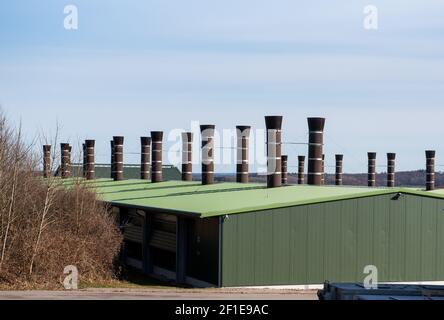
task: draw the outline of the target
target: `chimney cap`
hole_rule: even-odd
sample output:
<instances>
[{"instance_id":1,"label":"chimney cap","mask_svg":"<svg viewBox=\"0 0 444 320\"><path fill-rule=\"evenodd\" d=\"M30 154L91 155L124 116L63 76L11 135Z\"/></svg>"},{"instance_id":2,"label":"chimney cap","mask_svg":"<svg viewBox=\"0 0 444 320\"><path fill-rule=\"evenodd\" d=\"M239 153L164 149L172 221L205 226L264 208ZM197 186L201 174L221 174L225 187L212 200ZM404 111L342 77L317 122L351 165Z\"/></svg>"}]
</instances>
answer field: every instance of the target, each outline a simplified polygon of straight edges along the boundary
<instances>
[{"instance_id":1,"label":"chimney cap","mask_svg":"<svg viewBox=\"0 0 444 320\"><path fill-rule=\"evenodd\" d=\"M140 137L141 142L142 143L140 144L147 145L151 143L151 137Z\"/></svg>"},{"instance_id":2,"label":"chimney cap","mask_svg":"<svg viewBox=\"0 0 444 320\"><path fill-rule=\"evenodd\" d=\"M336 154L335 156L336 160L343 160L344 155L342 154Z\"/></svg>"},{"instance_id":3,"label":"chimney cap","mask_svg":"<svg viewBox=\"0 0 444 320\"><path fill-rule=\"evenodd\" d=\"M43 149L45 152L49 152L51 149L51 145L43 145Z\"/></svg>"},{"instance_id":4,"label":"chimney cap","mask_svg":"<svg viewBox=\"0 0 444 320\"><path fill-rule=\"evenodd\" d=\"M250 130L251 128L251 126L243 125L237 125L236 128L237 129L241 131Z\"/></svg>"},{"instance_id":5,"label":"chimney cap","mask_svg":"<svg viewBox=\"0 0 444 320\"><path fill-rule=\"evenodd\" d=\"M322 131L324 130L325 122L326 119L325 118L317 117L311 117L307 118L307 119L310 132L311 131Z\"/></svg>"},{"instance_id":6,"label":"chimney cap","mask_svg":"<svg viewBox=\"0 0 444 320\"><path fill-rule=\"evenodd\" d=\"M113 139L114 143L120 145L124 143L124 137L122 136L113 136Z\"/></svg>"},{"instance_id":7,"label":"chimney cap","mask_svg":"<svg viewBox=\"0 0 444 320\"><path fill-rule=\"evenodd\" d=\"M194 135L193 132L182 132L182 139L188 141L188 142L192 142L193 140Z\"/></svg>"},{"instance_id":8,"label":"chimney cap","mask_svg":"<svg viewBox=\"0 0 444 320\"><path fill-rule=\"evenodd\" d=\"M162 141L163 139L163 131L151 131L151 135L152 141Z\"/></svg>"},{"instance_id":9,"label":"chimney cap","mask_svg":"<svg viewBox=\"0 0 444 320\"><path fill-rule=\"evenodd\" d=\"M288 161L288 155L281 155L281 160L284 161Z\"/></svg>"},{"instance_id":10,"label":"chimney cap","mask_svg":"<svg viewBox=\"0 0 444 320\"><path fill-rule=\"evenodd\" d=\"M282 124L283 116L265 116L266 128L272 130L280 130L282 126Z\"/></svg>"},{"instance_id":11,"label":"chimney cap","mask_svg":"<svg viewBox=\"0 0 444 320\"><path fill-rule=\"evenodd\" d=\"M60 143L61 149L64 150L69 150L69 143Z\"/></svg>"},{"instance_id":12,"label":"chimney cap","mask_svg":"<svg viewBox=\"0 0 444 320\"><path fill-rule=\"evenodd\" d=\"M88 147L94 147L95 145L95 140L89 139L87 140L85 140L85 146Z\"/></svg>"},{"instance_id":13,"label":"chimney cap","mask_svg":"<svg viewBox=\"0 0 444 320\"><path fill-rule=\"evenodd\" d=\"M426 150L425 153L426 153L426 157L429 158L434 158L436 154L436 151L434 150Z\"/></svg>"},{"instance_id":14,"label":"chimney cap","mask_svg":"<svg viewBox=\"0 0 444 320\"><path fill-rule=\"evenodd\" d=\"M251 126L247 126L239 125L241 126L236 126L236 131L238 138L245 138L250 136L250 134Z\"/></svg>"},{"instance_id":15,"label":"chimney cap","mask_svg":"<svg viewBox=\"0 0 444 320\"><path fill-rule=\"evenodd\" d=\"M375 152L368 152L367 154L369 159L373 159L372 160L376 159L377 153Z\"/></svg>"},{"instance_id":16,"label":"chimney cap","mask_svg":"<svg viewBox=\"0 0 444 320\"><path fill-rule=\"evenodd\" d=\"M209 129L215 129L215 125L205 124L207 125L200 125L201 132L202 131Z\"/></svg>"},{"instance_id":17,"label":"chimney cap","mask_svg":"<svg viewBox=\"0 0 444 320\"><path fill-rule=\"evenodd\" d=\"M298 157L298 161L305 161L305 156L301 155L299 156Z\"/></svg>"},{"instance_id":18,"label":"chimney cap","mask_svg":"<svg viewBox=\"0 0 444 320\"><path fill-rule=\"evenodd\" d=\"M387 153L387 156L389 160L395 160L396 158L396 153Z\"/></svg>"},{"instance_id":19,"label":"chimney cap","mask_svg":"<svg viewBox=\"0 0 444 320\"><path fill-rule=\"evenodd\" d=\"M201 125L200 128L202 137L207 138L212 137L214 136L215 126L213 125Z\"/></svg>"}]
</instances>

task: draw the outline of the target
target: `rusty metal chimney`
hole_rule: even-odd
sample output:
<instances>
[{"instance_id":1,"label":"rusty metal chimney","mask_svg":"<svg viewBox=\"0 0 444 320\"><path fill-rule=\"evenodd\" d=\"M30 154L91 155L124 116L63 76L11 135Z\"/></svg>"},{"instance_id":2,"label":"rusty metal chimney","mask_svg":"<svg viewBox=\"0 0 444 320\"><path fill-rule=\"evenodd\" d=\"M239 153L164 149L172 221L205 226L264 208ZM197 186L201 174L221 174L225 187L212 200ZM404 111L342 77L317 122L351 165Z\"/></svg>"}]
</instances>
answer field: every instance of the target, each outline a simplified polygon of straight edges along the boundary
<instances>
[{"instance_id":1,"label":"rusty metal chimney","mask_svg":"<svg viewBox=\"0 0 444 320\"><path fill-rule=\"evenodd\" d=\"M282 168L281 172L282 176L282 185L287 185L288 183L288 157L287 155L283 155L281 156Z\"/></svg>"},{"instance_id":2,"label":"rusty metal chimney","mask_svg":"<svg viewBox=\"0 0 444 320\"><path fill-rule=\"evenodd\" d=\"M193 133L191 132L186 132L182 133L182 181L192 181L192 151L193 137Z\"/></svg>"},{"instance_id":3,"label":"rusty metal chimney","mask_svg":"<svg viewBox=\"0 0 444 320\"><path fill-rule=\"evenodd\" d=\"M368 152L368 187L376 187L376 161L377 153L375 152Z\"/></svg>"},{"instance_id":4,"label":"rusty metal chimney","mask_svg":"<svg viewBox=\"0 0 444 320\"><path fill-rule=\"evenodd\" d=\"M308 118L309 133L308 168L308 185L322 185L323 177L323 139L325 122L325 118Z\"/></svg>"},{"instance_id":5,"label":"rusty metal chimney","mask_svg":"<svg viewBox=\"0 0 444 320\"><path fill-rule=\"evenodd\" d=\"M396 153L388 153L387 156L387 187L395 187L395 167Z\"/></svg>"},{"instance_id":6,"label":"rusty metal chimney","mask_svg":"<svg viewBox=\"0 0 444 320\"><path fill-rule=\"evenodd\" d=\"M44 145L43 148L43 177L46 178L50 178L51 174L51 145Z\"/></svg>"},{"instance_id":7,"label":"rusty metal chimney","mask_svg":"<svg viewBox=\"0 0 444 320\"><path fill-rule=\"evenodd\" d=\"M321 184L324 185L325 185L325 154L323 154L322 157L322 179Z\"/></svg>"},{"instance_id":8,"label":"rusty metal chimney","mask_svg":"<svg viewBox=\"0 0 444 320\"><path fill-rule=\"evenodd\" d=\"M426 189L427 191L431 191L435 189L435 158L436 152L433 150L427 150L426 153L426 176L427 174L426 181Z\"/></svg>"},{"instance_id":9,"label":"rusty metal chimney","mask_svg":"<svg viewBox=\"0 0 444 320\"><path fill-rule=\"evenodd\" d=\"M149 180L150 169L151 163L150 159L151 155L151 138L149 137L142 137L140 138L141 142L141 160L140 175L140 179L145 180Z\"/></svg>"},{"instance_id":10,"label":"rusty metal chimney","mask_svg":"<svg viewBox=\"0 0 444 320\"><path fill-rule=\"evenodd\" d=\"M335 180L335 184L336 186L340 186L343 185L343 155L341 154L337 154L335 155L336 163L336 169Z\"/></svg>"},{"instance_id":11,"label":"rusty metal chimney","mask_svg":"<svg viewBox=\"0 0 444 320\"><path fill-rule=\"evenodd\" d=\"M123 157L124 159L123 151L124 137L122 136L115 136L113 137L114 145L114 160L113 173L114 171L113 177L115 181L119 181L124 180L124 166Z\"/></svg>"},{"instance_id":12,"label":"rusty metal chimney","mask_svg":"<svg viewBox=\"0 0 444 320\"><path fill-rule=\"evenodd\" d=\"M110 142L111 151L110 168L110 178L113 179L114 179L114 175L115 171L114 166L115 166L114 149L114 142L112 139Z\"/></svg>"},{"instance_id":13,"label":"rusty metal chimney","mask_svg":"<svg viewBox=\"0 0 444 320\"><path fill-rule=\"evenodd\" d=\"M87 166L87 154L86 145L84 142L82 145L82 149L83 161L82 172L83 178L86 178Z\"/></svg>"},{"instance_id":14,"label":"rusty metal chimney","mask_svg":"<svg viewBox=\"0 0 444 320\"><path fill-rule=\"evenodd\" d=\"M86 179L89 180L93 180L95 177L95 140L85 140L86 160Z\"/></svg>"},{"instance_id":15,"label":"rusty metal chimney","mask_svg":"<svg viewBox=\"0 0 444 320\"><path fill-rule=\"evenodd\" d=\"M305 156L298 156L298 184L302 185L303 184L305 183Z\"/></svg>"},{"instance_id":16,"label":"rusty metal chimney","mask_svg":"<svg viewBox=\"0 0 444 320\"><path fill-rule=\"evenodd\" d=\"M281 169L282 171L281 148L281 131L283 116L266 116L265 119L266 123L267 135L267 187L270 188L281 187L282 183L282 176Z\"/></svg>"},{"instance_id":17,"label":"rusty metal chimney","mask_svg":"<svg viewBox=\"0 0 444 320\"><path fill-rule=\"evenodd\" d=\"M162 164L163 158L162 154L163 150L163 131L151 131L152 147L152 153L151 176L151 183L158 183L163 181L163 166Z\"/></svg>"},{"instance_id":18,"label":"rusty metal chimney","mask_svg":"<svg viewBox=\"0 0 444 320\"><path fill-rule=\"evenodd\" d=\"M251 126L237 126L237 172L236 179L238 183L249 183L249 141Z\"/></svg>"},{"instance_id":19,"label":"rusty metal chimney","mask_svg":"<svg viewBox=\"0 0 444 320\"><path fill-rule=\"evenodd\" d=\"M72 175L72 147L73 146L69 145L68 150L68 177L71 177Z\"/></svg>"},{"instance_id":20,"label":"rusty metal chimney","mask_svg":"<svg viewBox=\"0 0 444 320\"><path fill-rule=\"evenodd\" d=\"M215 125L202 125L200 126L202 138L202 184L205 185L214 184L214 139Z\"/></svg>"},{"instance_id":21,"label":"rusty metal chimney","mask_svg":"<svg viewBox=\"0 0 444 320\"><path fill-rule=\"evenodd\" d=\"M60 144L61 148L61 175L62 179L64 179L70 177L70 147L68 143L62 143Z\"/></svg>"}]
</instances>

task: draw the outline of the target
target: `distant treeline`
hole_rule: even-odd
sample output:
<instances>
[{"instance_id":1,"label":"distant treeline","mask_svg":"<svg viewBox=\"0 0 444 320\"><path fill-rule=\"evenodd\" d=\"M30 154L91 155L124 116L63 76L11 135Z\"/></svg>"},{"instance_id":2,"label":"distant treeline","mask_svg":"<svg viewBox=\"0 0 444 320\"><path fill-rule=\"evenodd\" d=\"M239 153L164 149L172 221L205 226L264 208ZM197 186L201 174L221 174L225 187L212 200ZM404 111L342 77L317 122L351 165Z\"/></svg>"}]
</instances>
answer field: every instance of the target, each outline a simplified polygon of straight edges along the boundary
<instances>
[{"instance_id":1,"label":"distant treeline","mask_svg":"<svg viewBox=\"0 0 444 320\"><path fill-rule=\"evenodd\" d=\"M419 170L415 171L405 171L396 173L396 186L415 187L421 187L425 186L426 176L425 170ZM353 186L367 186L367 173L348 174L344 173L343 176L343 184ZM215 179L220 182L233 182L236 178L235 174L216 174ZM386 173L377 173L377 186L386 186ZM250 176L250 182L265 182L266 180L265 176L252 173ZM436 172L436 183L437 187L444 186L444 173ZM326 174L326 185L333 185L335 182L335 174ZM297 174L293 173L289 173L289 184L297 184ZM196 175L197 180L199 175Z\"/></svg>"}]
</instances>

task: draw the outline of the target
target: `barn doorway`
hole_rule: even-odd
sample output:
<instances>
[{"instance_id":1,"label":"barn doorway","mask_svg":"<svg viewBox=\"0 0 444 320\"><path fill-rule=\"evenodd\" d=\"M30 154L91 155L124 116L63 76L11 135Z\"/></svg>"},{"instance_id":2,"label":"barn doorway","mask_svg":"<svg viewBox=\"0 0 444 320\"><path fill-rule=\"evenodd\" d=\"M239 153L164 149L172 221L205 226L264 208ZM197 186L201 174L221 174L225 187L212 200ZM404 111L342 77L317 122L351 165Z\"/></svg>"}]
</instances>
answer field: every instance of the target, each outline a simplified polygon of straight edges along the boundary
<instances>
[{"instance_id":1,"label":"barn doorway","mask_svg":"<svg viewBox=\"0 0 444 320\"><path fill-rule=\"evenodd\" d=\"M173 215L154 213L150 219L151 223L150 234L148 243L149 247L153 273L157 275L161 275L171 279L176 279L176 256L177 246L176 242L177 226L177 217Z\"/></svg>"}]
</instances>

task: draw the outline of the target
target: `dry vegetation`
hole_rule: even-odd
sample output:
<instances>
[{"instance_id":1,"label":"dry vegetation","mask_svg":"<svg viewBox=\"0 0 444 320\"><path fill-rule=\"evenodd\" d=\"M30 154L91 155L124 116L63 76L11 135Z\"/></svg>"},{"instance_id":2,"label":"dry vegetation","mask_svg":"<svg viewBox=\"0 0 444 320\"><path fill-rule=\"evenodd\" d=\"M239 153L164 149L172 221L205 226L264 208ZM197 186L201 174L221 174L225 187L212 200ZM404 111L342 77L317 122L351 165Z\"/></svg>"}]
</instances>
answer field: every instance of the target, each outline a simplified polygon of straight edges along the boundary
<instances>
[{"instance_id":1,"label":"dry vegetation","mask_svg":"<svg viewBox=\"0 0 444 320\"><path fill-rule=\"evenodd\" d=\"M34 148L25 144L22 138L20 128L11 128L7 123L4 116L0 114L0 288L19 289L39 288L52 289L61 289L64 277L63 272L65 266L74 265L79 269L79 280L84 283L108 281L114 278L117 270L116 260L121 244L121 235L107 209L104 205L96 201L95 194L80 183L72 181L69 188L63 186L60 178L42 179L37 174L41 156L34 155ZM52 159L58 158L54 151Z\"/></svg>"}]
</instances>

